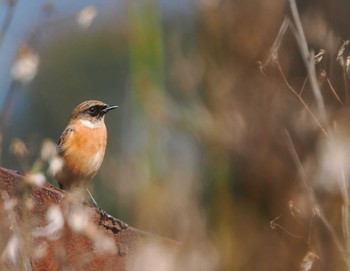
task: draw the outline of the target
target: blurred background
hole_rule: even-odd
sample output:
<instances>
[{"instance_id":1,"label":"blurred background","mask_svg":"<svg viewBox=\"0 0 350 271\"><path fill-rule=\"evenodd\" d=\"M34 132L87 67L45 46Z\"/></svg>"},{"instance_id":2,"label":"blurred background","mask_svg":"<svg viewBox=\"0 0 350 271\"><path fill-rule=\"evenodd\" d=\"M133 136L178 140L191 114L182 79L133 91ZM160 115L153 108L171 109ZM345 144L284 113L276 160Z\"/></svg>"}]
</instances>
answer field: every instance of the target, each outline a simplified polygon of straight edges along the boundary
<instances>
[{"instance_id":1,"label":"blurred background","mask_svg":"<svg viewBox=\"0 0 350 271\"><path fill-rule=\"evenodd\" d=\"M350 150L349 131L349 50L348 46L350 2L337 0L298 1L297 5L308 46L316 54L321 53L316 62L316 78L323 100L325 119L320 116L308 73L299 48L288 1L195 0L191 1L147 0L142 1L84 0L37 1L1 0L0 5L0 38L1 166L24 172L44 172L48 181L56 185L48 170L50 162L48 152L58 139L68 122L72 109L83 100L95 99L119 105L119 109L109 114L106 119L109 135L106 155L100 171L91 185L96 200L103 209L137 228L180 241L184 244L183 257L178 270L349 270L350 234L348 191ZM280 32L285 18L290 18L290 27ZM275 41L280 45L271 50Z\"/></svg>"}]
</instances>

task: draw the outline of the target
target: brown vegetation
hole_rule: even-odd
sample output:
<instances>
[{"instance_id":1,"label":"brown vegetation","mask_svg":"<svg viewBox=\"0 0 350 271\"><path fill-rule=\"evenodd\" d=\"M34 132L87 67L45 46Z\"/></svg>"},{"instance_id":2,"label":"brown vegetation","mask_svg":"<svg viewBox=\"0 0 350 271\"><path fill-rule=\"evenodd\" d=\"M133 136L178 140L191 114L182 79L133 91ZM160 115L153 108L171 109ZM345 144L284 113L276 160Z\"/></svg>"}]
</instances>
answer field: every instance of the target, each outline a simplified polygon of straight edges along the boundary
<instances>
[{"instance_id":1,"label":"brown vegetation","mask_svg":"<svg viewBox=\"0 0 350 271\"><path fill-rule=\"evenodd\" d=\"M65 269L78 270L139 270L140 258L143 259L142 264L151 263L155 266L165 261L172 263L179 248L179 243L140 231L132 227L123 230L112 218L100 222L100 215L95 208L79 204L67 203L66 197L61 190L49 184L39 187L32 187L23 176L11 171L1 168L0 175L1 242L2 252L0 263L0 270L27 270L29 265L32 271L44 270L61 270ZM149 249L159 253L151 254L146 254Z\"/></svg>"}]
</instances>

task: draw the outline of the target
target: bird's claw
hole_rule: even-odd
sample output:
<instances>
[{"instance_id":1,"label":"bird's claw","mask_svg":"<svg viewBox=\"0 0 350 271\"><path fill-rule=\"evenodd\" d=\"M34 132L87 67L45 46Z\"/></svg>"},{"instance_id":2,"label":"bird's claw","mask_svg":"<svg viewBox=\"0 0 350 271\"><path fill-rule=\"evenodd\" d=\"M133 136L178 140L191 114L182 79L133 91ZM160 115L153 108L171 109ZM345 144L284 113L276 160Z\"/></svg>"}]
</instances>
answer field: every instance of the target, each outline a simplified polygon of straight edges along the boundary
<instances>
[{"instance_id":1,"label":"bird's claw","mask_svg":"<svg viewBox=\"0 0 350 271\"><path fill-rule=\"evenodd\" d=\"M98 208L98 211L100 215L100 218L99 225L102 225L103 221L108 220L112 222L114 226L115 224L116 226L116 222L120 227L122 229L126 229L128 228L128 224L116 218L115 218L107 213L107 212L100 208Z\"/></svg>"}]
</instances>

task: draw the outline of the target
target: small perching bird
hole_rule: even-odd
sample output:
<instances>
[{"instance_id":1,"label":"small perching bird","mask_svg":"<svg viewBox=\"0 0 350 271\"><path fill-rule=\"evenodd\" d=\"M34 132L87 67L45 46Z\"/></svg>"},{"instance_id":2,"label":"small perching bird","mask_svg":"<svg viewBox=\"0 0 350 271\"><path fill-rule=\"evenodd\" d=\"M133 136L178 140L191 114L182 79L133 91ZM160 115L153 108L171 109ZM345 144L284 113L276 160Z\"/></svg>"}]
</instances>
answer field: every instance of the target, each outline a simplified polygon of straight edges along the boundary
<instances>
[{"instance_id":1,"label":"small perching bird","mask_svg":"<svg viewBox=\"0 0 350 271\"><path fill-rule=\"evenodd\" d=\"M96 202L92 196L88 189L88 184L96 174L100 167L104 157L107 141L107 131L104 120L105 115L110 111L118 107L114 105L109 105L100 101L93 100L89 100L78 105L73 111L69 122L61 136L58 143L57 150L58 155L61 159L62 163L56 172L54 172L54 176L58 182L61 189L71 191L75 189L81 190L82 189L86 190L94 203L95 207L98 207ZM102 215L106 217L106 213L102 209L98 208Z\"/></svg>"}]
</instances>

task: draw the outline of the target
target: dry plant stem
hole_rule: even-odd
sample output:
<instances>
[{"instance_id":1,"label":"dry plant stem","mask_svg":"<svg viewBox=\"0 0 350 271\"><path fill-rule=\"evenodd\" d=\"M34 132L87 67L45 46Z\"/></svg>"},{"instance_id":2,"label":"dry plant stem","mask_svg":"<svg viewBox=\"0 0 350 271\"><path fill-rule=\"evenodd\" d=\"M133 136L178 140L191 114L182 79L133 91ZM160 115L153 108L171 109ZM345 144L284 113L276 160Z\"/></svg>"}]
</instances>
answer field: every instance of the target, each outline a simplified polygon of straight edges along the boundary
<instances>
[{"instance_id":1,"label":"dry plant stem","mask_svg":"<svg viewBox=\"0 0 350 271\"><path fill-rule=\"evenodd\" d=\"M286 77L285 76L281 66L279 62L277 56L275 60L275 61L279 70L284 81L287 86L291 91L299 100L310 115L317 125L320 128L324 135L328 137L328 134L326 130L322 125L321 123L317 118L309 107L302 98L294 89L289 83Z\"/></svg>"},{"instance_id":2,"label":"dry plant stem","mask_svg":"<svg viewBox=\"0 0 350 271\"><path fill-rule=\"evenodd\" d=\"M329 86L332 92L338 101L341 105L344 105L344 103L343 103L335 90L330 81L328 77L327 79L326 79Z\"/></svg>"},{"instance_id":3,"label":"dry plant stem","mask_svg":"<svg viewBox=\"0 0 350 271\"><path fill-rule=\"evenodd\" d=\"M297 235L292 233L286 229L281 225L275 222L279 219L280 219L281 215L280 215L271 221L270 222L270 226L272 229L279 228L284 232L289 235L295 238L302 239L303 239L303 236Z\"/></svg>"},{"instance_id":4,"label":"dry plant stem","mask_svg":"<svg viewBox=\"0 0 350 271\"><path fill-rule=\"evenodd\" d=\"M302 96L302 94L304 90L309 77L308 75L307 75L303 83L300 91L299 96Z\"/></svg>"},{"instance_id":5,"label":"dry plant stem","mask_svg":"<svg viewBox=\"0 0 350 271\"><path fill-rule=\"evenodd\" d=\"M326 117L323 98L320 91L317 81L314 64L314 59L313 54L309 51L305 36L296 5L295 0L289 0L291 10L295 25L292 24L290 20L286 17L281 25L277 36L271 48L270 53L266 60L264 61L263 66L267 66L274 57L274 55L278 50L280 46L282 39L285 34L287 29L290 28L298 43L308 74L304 82L301 90L299 94L291 87L283 74L282 75L288 87L298 98L315 121L325 135L327 135L327 132L325 128L321 123L326 123ZM310 79L310 83L316 99L320 120L317 119L310 109L301 98L305 85L308 79Z\"/></svg>"},{"instance_id":6,"label":"dry plant stem","mask_svg":"<svg viewBox=\"0 0 350 271\"><path fill-rule=\"evenodd\" d=\"M8 8L2 25L0 31L0 48L1 48L3 43L4 37L6 34L12 20L14 14L16 3L17 5L17 0L16 2L15 0L10 3L8 0Z\"/></svg>"},{"instance_id":7,"label":"dry plant stem","mask_svg":"<svg viewBox=\"0 0 350 271\"><path fill-rule=\"evenodd\" d=\"M311 233L313 225L314 216L314 214L311 218L309 225L308 242L307 240L307 243L310 248L311 242Z\"/></svg>"},{"instance_id":8,"label":"dry plant stem","mask_svg":"<svg viewBox=\"0 0 350 271\"><path fill-rule=\"evenodd\" d=\"M346 105L349 105L349 96L348 85L347 80L346 69L343 65L343 79L344 83L345 95L345 101Z\"/></svg>"},{"instance_id":9,"label":"dry plant stem","mask_svg":"<svg viewBox=\"0 0 350 271\"><path fill-rule=\"evenodd\" d=\"M334 229L323 213L322 209L317 201L315 194L312 188L309 186L308 179L303 167L291 138L289 133L286 129L285 132L287 139L290 151L298 169L298 172L301 178L303 184L314 210L316 210L315 213L320 219L330 234L336 247L340 253L344 262L345 262L348 268L350 268L350 263L349 258L347 254Z\"/></svg>"},{"instance_id":10,"label":"dry plant stem","mask_svg":"<svg viewBox=\"0 0 350 271\"><path fill-rule=\"evenodd\" d=\"M16 81L12 80L7 92L6 95L3 105L1 109L0 118L0 132L1 136L3 136L10 113L13 106L13 105L17 91L19 88L20 87Z\"/></svg>"},{"instance_id":11,"label":"dry plant stem","mask_svg":"<svg viewBox=\"0 0 350 271\"><path fill-rule=\"evenodd\" d=\"M3 22L0 29L0 50L2 46L4 38L10 25L12 21L15 10L15 9L17 2L18 1L14 0L10 2L8 2L8 8ZM12 81L11 84L6 96L4 104L1 110L0 121L0 164L1 162L2 145L3 137L4 124L6 117L5 115L8 115L9 109L6 103L9 96L11 96L11 90L13 83Z\"/></svg>"},{"instance_id":12,"label":"dry plant stem","mask_svg":"<svg viewBox=\"0 0 350 271\"><path fill-rule=\"evenodd\" d=\"M31 237L28 230L29 222L30 216L29 218L28 210L26 206L26 200L27 200L25 191L19 198L19 200L16 205L12 206L11 205L11 200L7 192L3 191L1 195L3 199L10 207L6 210L7 214L8 221L10 224L12 234L12 238L17 238L18 242L17 253L17 257L15 261L15 270L30 270L29 255L29 251L30 246L26 245L31 242ZM18 215L21 217L23 223L19 225L17 219ZM15 212L17 207L19 207L23 211L18 214ZM9 244L6 245L9 246Z\"/></svg>"},{"instance_id":13,"label":"dry plant stem","mask_svg":"<svg viewBox=\"0 0 350 271\"><path fill-rule=\"evenodd\" d=\"M270 50L270 53L265 61L264 60L263 66L265 67L270 63L273 58L274 53L278 51L280 47L281 42L286 31L290 25L290 20L286 16L279 30L277 37L276 37L272 46Z\"/></svg>"},{"instance_id":14,"label":"dry plant stem","mask_svg":"<svg viewBox=\"0 0 350 271\"><path fill-rule=\"evenodd\" d=\"M342 207L342 226L343 234L345 237L345 242L347 250L348 252L349 250L349 238L350 234L349 223L349 210L348 206L350 206L345 204Z\"/></svg>"},{"instance_id":15,"label":"dry plant stem","mask_svg":"<svg viewBox=\"0 0 350 271\"><path fill-rule=\"evenodd\" d=\"M291 11L296 28L296 32L295 36L299 46L303 60L307 70L313 92L317 103L318 110L318 114L320 118L322 123L326 123L326 117L323 98L317 82L315 70L313 52L310 53L302 26L297 8L295 0L289 0L290 6Z\"/></svg>"}]
</instances>

